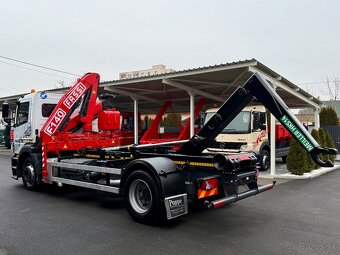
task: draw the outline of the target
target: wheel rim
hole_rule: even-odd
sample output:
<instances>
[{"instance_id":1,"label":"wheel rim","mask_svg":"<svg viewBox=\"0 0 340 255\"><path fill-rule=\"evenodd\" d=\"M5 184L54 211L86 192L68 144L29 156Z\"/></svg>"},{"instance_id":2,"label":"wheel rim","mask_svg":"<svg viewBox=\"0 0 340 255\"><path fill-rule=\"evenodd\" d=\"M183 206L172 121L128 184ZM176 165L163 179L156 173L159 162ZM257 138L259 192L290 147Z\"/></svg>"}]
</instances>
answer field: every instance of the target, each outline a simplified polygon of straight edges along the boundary
<instances>
[{"instance_id":1,"label":"wheel rim","mask_svg":"<svg viewBox=\"0 0 340 255\"><path fill-rule=\"evenodd\" d=\"M152 194L150 188L146 182L140 179L137 179L132 182L129 189L129 200L132 207L136 212L141 213L145 213L151 208L152 200Z\"/></svg>"},{"instance_id":2,"label":"wheel rim","mask_svg":"<svg viewBox=\"0 0 340 255\"><path fill-rule=\"evenodd\" d=\"M264 154L262 160L263 165L266 170L268 168L269 166L270 161L269 163L269 158L268 154Z\"/></svg>"},{"instance_id":3,"label":"wheel rim","mask_svg":"<svg viewBox=\"0 0 340 255\"><path fill-rule=\"evenodd\" d=\"M34 185L35 178L34 169L32 165L30 164L28 165L26 165L23 170L23 177L27 185L30 186Z\"/></svg>"}]
</instances>

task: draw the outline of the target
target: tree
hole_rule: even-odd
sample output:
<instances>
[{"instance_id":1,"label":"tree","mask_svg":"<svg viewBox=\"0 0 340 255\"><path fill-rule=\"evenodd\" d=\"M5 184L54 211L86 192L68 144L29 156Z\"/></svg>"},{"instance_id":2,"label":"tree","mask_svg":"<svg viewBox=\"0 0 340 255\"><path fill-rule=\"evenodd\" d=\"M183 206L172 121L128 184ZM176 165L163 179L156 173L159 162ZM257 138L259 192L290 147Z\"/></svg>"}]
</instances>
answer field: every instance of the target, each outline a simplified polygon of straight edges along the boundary
<instances>
[{"instance_id":1,"label":"tree","mask_svg":"<svg viewBox=\"0 0 340 255\"><path fill-rule=\"evenodd\" d=\"M320 125L323 126L335 126L339 125L339 120L336 112L333 107L329 106L322 108L320 112Z\"/></svg>"},{"instance_id":2,"label":"tree","mask_svg":"<svg viewBox=\"0 0 340 255\"><path fill-rule=\"evenodd\" d=\"M149 128L153 121L154 120L147 115L145 115L143 125L143 129L146 130Z\"/></svg>"},{"instance_id":3,"label":"tree","mask_svg":"<svg viewBox=\"0 0 340 255\"><path fill-rule=\"evenodd\" d=\"M333 75L331 76L326 78L325 84L327 85L327 91L322 93L329 95L330 99L333 101L337 101L340 97L340 79L339 75Z\"/></svg>"},{"instance_id":4,"label":"tree","mask_svg":"<svg viewBox=\"0 0 340 255\"><path fill-rule=\"evenodd\" d=\"M332 137L330 133L326 131L325 133L326 147L331 148L335 148L335 145ZM328 158L333 162L335 161L336 157L336 155L328 155Z\"/></svg>"},{"instance_id":5,"label":"tree","mask_svg":"<svg viewBox=\"0 0 340 255\"><path fill-rule=\"evenodd\" d=\"M319 135L319 139L320 143L319 141L320 146L325 148L326 146L327 148L326 139L326 134L324 129L320 128L319 129L318 131ZM320 156L321 160L328 160L329 156L328 158L328 155L322 155Z\"/></svg>"},{"instance_id":6,"label":"tree","mask_svg":"<svg viewBox=\"0 0 340 255\"><path fill-rule=\"evenodd\" d=\"M177 127L181 122L181 114L177 113L169 113L168 115L163 118L161 122L161 126L168 127Z\"/></svg>"},{"instance_id":7,"label":"tree","mask_svg":"<svg viewBox=\"0 0 340 255\"><path fill-rule=\"evenodd\" d=\"M290 147L287 158L287 169L293 174L298 175L302 175L306 172L310 171L307 161L307 154L305 150L300 144L293 136L291 139Z\"/></svg>"},{"instance_id":8,"label":"tree","mask_svg":"<svg viewBox=\"0 0 340 255\"><path fill-rule=\"evenodd\" d=\"M65 84L65 80L59 80L58 80L56 85L55 83L55 88L63 88L67 87L66 82Z\"/></svg>"}]
</instances>

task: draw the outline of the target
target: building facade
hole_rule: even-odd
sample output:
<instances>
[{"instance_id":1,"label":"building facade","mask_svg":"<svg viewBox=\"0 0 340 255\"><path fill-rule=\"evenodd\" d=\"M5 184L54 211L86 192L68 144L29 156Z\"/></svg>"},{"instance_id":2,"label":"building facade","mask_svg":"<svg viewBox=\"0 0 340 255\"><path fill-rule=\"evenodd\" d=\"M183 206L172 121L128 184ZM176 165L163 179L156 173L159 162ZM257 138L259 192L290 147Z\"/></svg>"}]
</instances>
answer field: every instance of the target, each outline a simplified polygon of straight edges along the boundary
<instances>
[{"instance_id":1,"label":"building facade","mask_svg":"<svg viewBox=\"0 0 340 255\"><path fill-rule=\"evenodd\" d=\"M174 72L176 71L173 69L166 68L166 66L162 64L157 64L159 65L153 65L151 69L141 70L136 71L126 72L119 73L119 78L120 80L124 79L128 79L142 77L150 76L167 73Z\"/></svg>"}]
</instances>

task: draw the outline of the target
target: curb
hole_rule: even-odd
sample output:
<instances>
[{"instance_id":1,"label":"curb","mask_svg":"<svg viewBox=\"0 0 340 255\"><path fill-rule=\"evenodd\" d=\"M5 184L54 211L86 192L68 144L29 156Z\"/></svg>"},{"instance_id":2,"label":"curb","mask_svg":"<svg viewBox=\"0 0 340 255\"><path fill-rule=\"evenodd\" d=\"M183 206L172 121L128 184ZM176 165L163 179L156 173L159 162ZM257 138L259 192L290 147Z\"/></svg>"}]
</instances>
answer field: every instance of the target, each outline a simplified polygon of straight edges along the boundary
<instances>
[{"instance_id":1,"label":"curb","mask_svg":"<svg viewBox=\"0 0 340 255\"><path fill-rule=\"evenodd\" d=\"M340 165L335 165L334 167L328 168L321 167L320 169L312 170L311 172L307 173L305 173L302 175L301 176L292 174L291 173L287 173L280 175L269 175L271 174L259 176L258 178L269 179L279 179L298 180L303 180L312 179L327 173L335 170L340 169Z\"/></svg>"},{"instance_id":2,"label":"curb","mask_svg":"<svg viewBox=\"0 0 340 255\"><path fill-rule=\"evenodd\" d=\"M0 148L0 155L5 155L10 156L14 153L10 150L12 149L6 149Z\"/></svg>"}]
</instances>

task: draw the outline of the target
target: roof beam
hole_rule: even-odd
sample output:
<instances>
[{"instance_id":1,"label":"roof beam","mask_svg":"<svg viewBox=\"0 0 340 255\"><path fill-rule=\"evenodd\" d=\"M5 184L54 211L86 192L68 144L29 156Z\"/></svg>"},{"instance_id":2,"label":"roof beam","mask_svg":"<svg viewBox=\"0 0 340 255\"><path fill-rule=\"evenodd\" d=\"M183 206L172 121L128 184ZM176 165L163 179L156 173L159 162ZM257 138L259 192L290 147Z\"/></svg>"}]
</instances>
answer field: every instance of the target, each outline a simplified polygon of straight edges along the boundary
<instances>
[{"instance_id":1,"label":"roof beam","mask_svg":"<svg viewBox=\"0 0 340 255\"><path fill-rule=\"evenodd\" d=\"M247 69L245 70L235 78L232 82L232 83L229 84L229 87L228 87L220 94L223 95L231 88L232 84L233 85L246 73L249 71Z\"/></svg>"},{"instance_id":2,"label":"roof beam","mask_svg":"<svg viewBox=\"0 0 340 255\"><path fill-rule=\"evenodd\" d=\"M210 85L223 86L228 85L228 83L226 82L216 82L195 80L183 79L174 78L170 80L181 82L189 82L197 84L203 84L208 85L212 84Z\"/></svg>"},{"instance_id":3,"label":"roof beam","mask_svg":"<svg viewBox=\"0 0 340 255\"><path fill-rule=\"evenodd\" d=\"M142 100L153 102L159 104L161 104L162 103L158 100L135 93L133 93L120 89L110 87L106 87L105 89L112 92L127 96L130 96L132 98L136 98Z\"/></svg>"},{"instance_id":4,"label":"roof beam","mask_svg":"<svg viewBox=\"0 0 340 255\"><path fill-rule=\"evenodd\" d=\"M248 67L250 72L257 73L258 73L268 81L274 85L275 86L277 86L283 89L288 92L294 96L311 105L318 109L320 109L320 106L316 103L308 98L299 93L295 93L298 92L294 89L296 88L292 88L284 84L280 81L275 78L270 76L256 68L256 67L251 66L249 67Z\"/></svg>"},{"instance_id":5,"label":"roof beam","mask_svg":"<svg viewBox=\"0 0 340 255\"><path fill-rule=\"evenodd\" d=\"M224 102L225 100L226 99L216 96L215 96L204 91L198 90L180 83L178 82L167 79L163 79L162 82L163 83L169 85L173 87L179 88L184 90L187 91L188 94L195 94L200 95L204 97L209 98L216 101L220 102Z\"/></svg>"}]
</instances>

